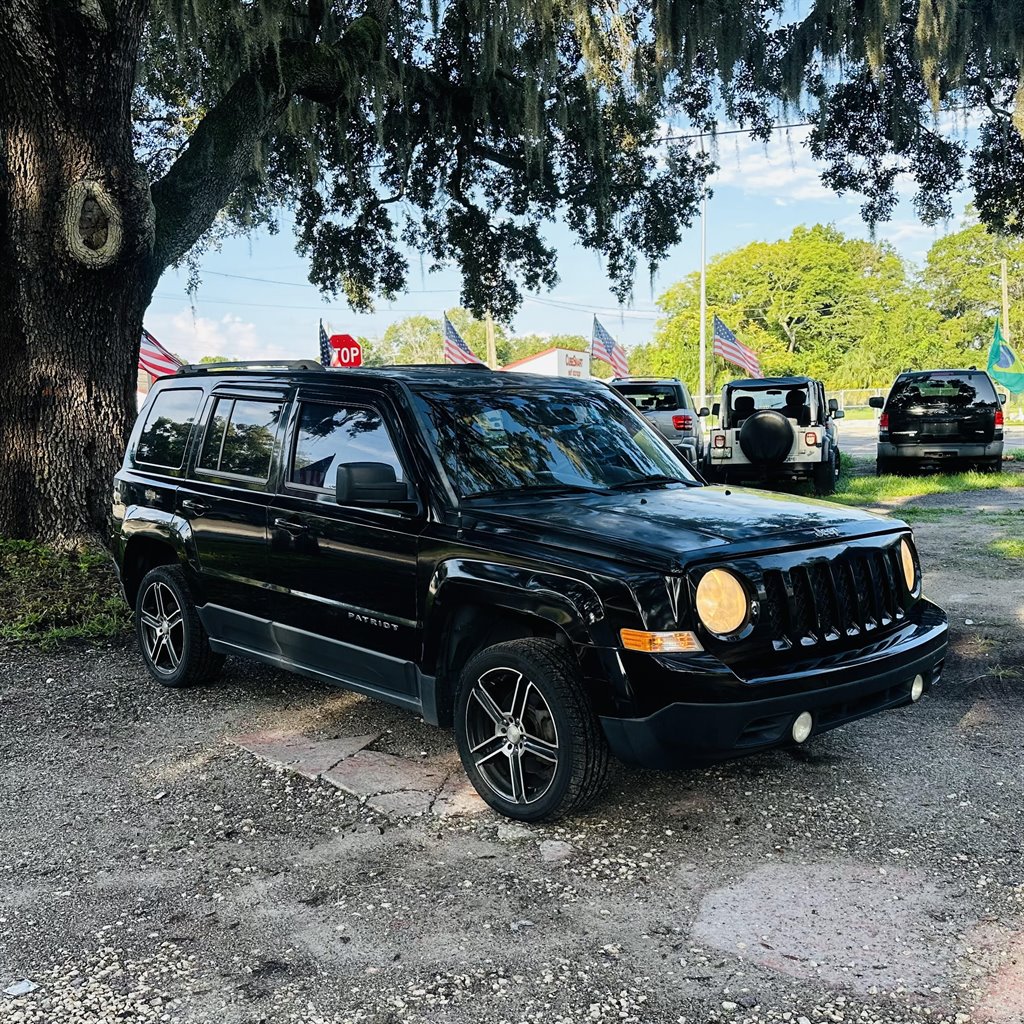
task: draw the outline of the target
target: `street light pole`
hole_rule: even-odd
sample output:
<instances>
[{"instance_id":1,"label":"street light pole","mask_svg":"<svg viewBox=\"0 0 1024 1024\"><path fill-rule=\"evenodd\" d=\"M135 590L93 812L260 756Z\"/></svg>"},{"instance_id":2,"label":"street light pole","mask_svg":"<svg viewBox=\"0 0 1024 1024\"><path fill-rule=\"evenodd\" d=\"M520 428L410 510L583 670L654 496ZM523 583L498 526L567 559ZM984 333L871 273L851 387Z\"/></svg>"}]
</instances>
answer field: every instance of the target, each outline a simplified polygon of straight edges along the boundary
<instances>
[{"instance_id":1,"label":"street light pole","mask_svg":"<svg viewBox=\"0 0 1024 1024\"><path fill-rule=\"evenodd\" d=\"M1009 343L1011 336L1009 321L1008 273L1008 262L1006 258L1001 259L1001 279L1002 301L1002 333L1005 340Z\"/></svg>"},{"instance_id":2,"label":"street light pole","mask_svg":"<svg viewBox=\"0 0 1024 1024\"><path fill-rule=\"evenodd\" d=\"M700 323L699 346L699 380L700 406L705 406L707 402L706 358L707 336L706 260L706 221L707 193L705 188L702 198L701 213L701 262L700 285Z\"/></svg>"}]
</instances>

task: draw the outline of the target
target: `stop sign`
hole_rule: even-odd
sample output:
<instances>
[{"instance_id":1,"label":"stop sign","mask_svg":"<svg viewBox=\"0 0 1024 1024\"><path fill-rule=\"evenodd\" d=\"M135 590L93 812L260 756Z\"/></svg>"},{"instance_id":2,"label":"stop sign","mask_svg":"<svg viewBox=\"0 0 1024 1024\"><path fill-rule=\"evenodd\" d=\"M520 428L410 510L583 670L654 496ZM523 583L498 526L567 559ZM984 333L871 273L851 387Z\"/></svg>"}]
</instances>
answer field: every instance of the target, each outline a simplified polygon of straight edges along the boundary
<instances>
[{"instance_id":1,"label":"stop sign","mask_svg":"<svg viewBox=\"0 0 1024 1024\"><path fill-rule=\"evenodd\" d=\"M350 334L335 334L328 339L332 350L330 366L335 367L359 367L362 363L362 350L360 342Z\"/></svg>"}]
</instances>

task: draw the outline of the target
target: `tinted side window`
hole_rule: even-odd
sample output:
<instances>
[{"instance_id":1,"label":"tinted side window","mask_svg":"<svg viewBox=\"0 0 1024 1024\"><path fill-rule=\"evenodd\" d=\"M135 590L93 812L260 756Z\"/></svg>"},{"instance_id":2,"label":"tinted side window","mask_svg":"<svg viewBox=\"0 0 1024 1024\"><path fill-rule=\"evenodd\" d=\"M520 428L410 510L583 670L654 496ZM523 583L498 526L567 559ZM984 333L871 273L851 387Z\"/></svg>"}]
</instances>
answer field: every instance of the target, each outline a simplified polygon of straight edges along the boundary
<instances>
[{"instance_id":1,"label":"tinted side window","mask_svg":"<svg viewBox=\"0 0 1024 1024\"><path fill-rule=\"evenodd\" d=\"M276 434L284 403L237 399L218 399L206 435L199 463L202 468L264 481L268 479Z\"/></svg>"},{"instance_id":2,"label":"tinted side window","mask_svg":"<svg viewBox=\"0 0 1024 1024\"><path fill-rule=\"evenodd\" d=\"M355 462L370 462L385 463L393 467L397 481L405 480L404 470L381 415L373 409L311 402L301 404L295 445L288 480L294 485L329 490L333 488L338 465Z\"/></svg>"},{"instance_id":3,"label":"tinted side window","mask_svg":"<svg viewBox=\"0 0 1024 1024\"><path fill-rule=\"evenodd\" d=\"M135 462L173 469L181 469L190 432L197 413L202 394L201 389L168 389L160 392L153 401L135 451Z\"/></svg>"},{"instance_id":4,"label":"tinted side window","mask_svg":"<svg viewBox=\"0 0 1024 1024\"><path fill-rule=\"evenodd\" d=\"M628 384L615 386L615 390L631 404L641 412L668 411L688 407L684 391L680 386L671 384Z\"/></svg>"}]
</instances>

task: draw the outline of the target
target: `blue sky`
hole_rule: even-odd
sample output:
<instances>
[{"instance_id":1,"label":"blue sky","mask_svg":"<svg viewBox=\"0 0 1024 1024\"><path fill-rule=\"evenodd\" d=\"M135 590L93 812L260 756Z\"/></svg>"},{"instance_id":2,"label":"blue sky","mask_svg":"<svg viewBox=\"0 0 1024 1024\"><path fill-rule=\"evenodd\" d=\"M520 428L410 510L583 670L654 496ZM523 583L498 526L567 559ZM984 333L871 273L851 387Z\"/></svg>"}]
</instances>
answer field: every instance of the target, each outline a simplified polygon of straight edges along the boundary
<instances>
[{"instance_id":1,"label":"blue sky","mask_svg":"<svg viewBox=\"0 0 1024 1024\"><path fill-rule=\"evenodd\" d=\"M285 225L281 233L227 241L220 253L209 252L202 261L203 282L193 305L185 291L186 275L169 271L160 282L146 319L147 328L166 346L190 361L211 353L234 358L287 358L317 357L317 322L322 316L335 330L375 338L393 321L417 312L440 318L443 310L458 304L459 279L455 270L427 275L413 253L407 293L371 314L355 314L342 302L328 303L306 279L305 261L294 253L291 233ZM708 205L708 257L754 241L785 238L797 224L832 223L848 234L868 237L859 215L860 196L835 196L820 184L817 169L803 145L807 129L795 128L776 132L767 147L742 135L721 136L718 141L719 170L712 182L714 194ZM598 256L578 246L569 230L553 224L547 236L558 248L560 281L553 292L528 298L514 322L514 333L589 333L595 311L611 333L628 346L650 339L657 319L656 295L700 266L700 234L696 222L660 269L652 285L644 268L638 275L631 306L619 310ZM905 257L918 264L935 238L959 226L959 215L946 225L929 228L918 222L909 200L912 190L909 182L893 221L879 227L876 237L890 240ZM962 211L969 198L965 193L954 202L954 210Z\"/></svg>"}]
</instances>

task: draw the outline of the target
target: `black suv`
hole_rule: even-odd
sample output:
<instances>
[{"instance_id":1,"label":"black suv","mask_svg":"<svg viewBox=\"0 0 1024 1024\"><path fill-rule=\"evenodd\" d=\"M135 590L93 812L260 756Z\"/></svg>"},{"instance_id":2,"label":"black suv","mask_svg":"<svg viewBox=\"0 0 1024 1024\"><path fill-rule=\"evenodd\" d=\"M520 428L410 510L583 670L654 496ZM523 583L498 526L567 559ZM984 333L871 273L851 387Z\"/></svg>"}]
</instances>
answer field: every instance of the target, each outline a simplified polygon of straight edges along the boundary
<instances>
[{"instance_id":1,"label":"black suv","mask_svg":"<svg viewBox=\"0 0 1024 1024\"><path fill-rule=\"evenodd\" d=\"M935 370L904 372L897 377L886 401L876 396L869 400L870 406L883 410L879 420L876 470L878 475L928 467L950 468L954 466L975 465L993 472L1001 472L1004 438L1004 417L1002 406L1007 396L998 394L987 372L973 369Z\"/></svg>"},{"instance_id":2,"label":"black suv","mask_svg":"<svg viewBox=\"0 0 1024 1024\"><path fill-rule=\"evenodd\" d=\"M213 678L226 654L240 654L393 702L453 729L466 771L484 798L501 813L525 820L550 818L580 807L602 788L610 751L628 762L665 767L709 762L795 742L871 713L915 701L938 680L946 650L946 616L922 596L919 563L908 526L855 510L702 485L636 411L602 384L460 367L404 367L331 372L302 365L276 369L192 368L156 382L134 430L113 493L114 552L147 666L159 683L177 687Z\"/></svg>"}]
</instances>

